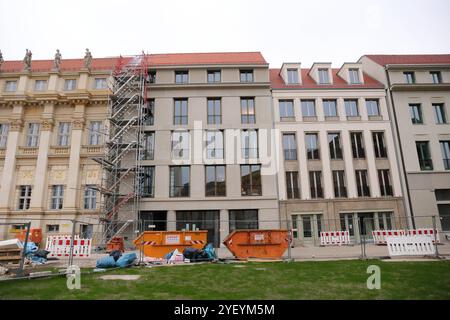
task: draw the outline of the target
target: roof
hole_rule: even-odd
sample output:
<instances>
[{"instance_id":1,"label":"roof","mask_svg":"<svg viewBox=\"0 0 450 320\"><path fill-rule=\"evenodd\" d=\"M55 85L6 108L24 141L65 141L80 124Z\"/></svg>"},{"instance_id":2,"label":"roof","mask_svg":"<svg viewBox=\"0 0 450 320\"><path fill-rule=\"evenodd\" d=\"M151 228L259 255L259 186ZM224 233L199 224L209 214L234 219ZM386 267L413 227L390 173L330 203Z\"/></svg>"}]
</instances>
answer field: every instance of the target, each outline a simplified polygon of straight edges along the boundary
<instances>
[{"instance_id":1,"label":"roof","mask_svg":"<svg viewBox=\"0 0 450 320\"><path fill-rule=\"evenodd\" d=\"M420 55L364 55L380 65L385 66L391 64L450 64L450 54L424 54Z\"/></svg>"},{"instance_id":2,"label":"roof","mask_svg":"<svg viewBox=\"0 0 450 320\"><path fill-rule=\"evenodd\" d=\"M147 55L147 62L149 67L177 65L232 65L267 65L266 61L260 52L224 52L220 53L186 53L164 54L153 54ZM119 60L119 57L111 57L109 58L93 58L92 63L91 70L99 70L108 71L113 70ZM62 59L60 69L62 71L77 71L84 67L84 59ZM32 72L43 72L50 71L53 66L53 60L32 60L31 66ZM5 61L0 69L4 72L18 72L23 70L23 61ZM131 57L124 57L124 62L131 60Z\"/></svg>"},{"instance_id":3,"label":"roof","mask_svg":"<svg viewBox=\"0 0 450 320\"><path fill-rule=\"evenodd\" d=\"M327 85L317 84L315 80L308 74L311 69L301 69L301 74L302 84L292 85L287 85L282 78L280 74L280 69L269 69L271 86L274 89L339 89L372 88L384 88L384 85L368 75L364 72L364 84L354 84L350 85L343 79L337 75L339 69L333 68L332 70L333 84Z\"/></svg>"}]
</instances>

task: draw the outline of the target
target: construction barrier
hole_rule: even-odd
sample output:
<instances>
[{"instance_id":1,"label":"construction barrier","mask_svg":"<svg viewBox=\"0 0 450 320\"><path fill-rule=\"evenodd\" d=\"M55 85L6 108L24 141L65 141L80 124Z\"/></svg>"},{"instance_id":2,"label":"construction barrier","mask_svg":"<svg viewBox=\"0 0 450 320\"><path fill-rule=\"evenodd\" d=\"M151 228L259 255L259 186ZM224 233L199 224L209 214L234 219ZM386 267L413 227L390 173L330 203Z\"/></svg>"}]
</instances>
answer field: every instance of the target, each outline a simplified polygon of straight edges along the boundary
<instances>
[{"instance_id":1,"label":"construction barrier","mask_svg":"<svg viewBox=\"0 0 450 320\"><path fill-rule=\"evenodd\" d=\"M48 257L59 257L70 256L71 240L71 235L48 235L47 237L45 250L49 251ZM91 253L91 249L92 239L86 238L87 239L80 238L76 234L73 241L73 251L72 255L78 257L89 257Z\"/></svg>"},{"instance_id":2,"label":"construction barrier","mask_svg":"<svg viewBox=\"0 0 450 320\"><path fill-rule=\"evenodd\" d=\"M148 257L163 258L168 253L176 249L182 253L186 247L192 247L201 250L206 245L207 239L207 231L145 231L138 236L134 241L135 246L140 250L143 250L144 255Z\"/></svg>"},{"instance_id":3,"label":"construction barrier","mask_svg":"<svg viewBox=\"0 0 450 320\"><path fill-rule=\"evenodd\" d=\"M434 244L435 239L437 243L440 243L440 236L439 231L431 228L423 228L419 229L408 230L407 233L407 234L413 236L417 235L421 235L425 236L430 237ZM436 230L436 235L435 236L435 232Z\"/></svg>"},{"instance_id":4,"label":"construction barrier","mask_svg":"<svg viewBox=\"0 0 450 320\"><path fill-rule=\"evenodd\" d=\"M326 231L320 232L320 242L321 246L332 245L349 245L350 243L350 238L349 231L345 230L346 231Z\"/></svg>"},{"instance_id":5,"label":"construction barrier","mask_svg":"<svg viewBox=\"0 0 450 320\"><path fill-rule=\"evenodd\" d=\"M408 235L404 236L385 236L390 257L391 256L416 256L433 255L436 253L435 248L432 241L430 237L421 235L411 236Z\"/></svg>"},{"instance_id":6,"label":"construction barrier","mask_svg":"<svg viewBox=\"0 0 450 320\"><path fill-rule=\"evenodd\" d=\"M265 258L272 259L281 258L288 247L289 243L288 234L288 230L236 230L230 234L224 239L223 243L237 259L258 258Z\"/></svg>"},{"instance_id":7,"label":"construction barrier","mask_svg":"<svg viewBox=\"0 0 450 320\"><path fill-rule=\"evenodd\" d=\"M373 239L375 244L379 245L383 245L386 244L386 240L385 237L388 236L402 236L406 235L406 234L405 230L373 230L372 233Z\"/></svg>"}]
</instances>

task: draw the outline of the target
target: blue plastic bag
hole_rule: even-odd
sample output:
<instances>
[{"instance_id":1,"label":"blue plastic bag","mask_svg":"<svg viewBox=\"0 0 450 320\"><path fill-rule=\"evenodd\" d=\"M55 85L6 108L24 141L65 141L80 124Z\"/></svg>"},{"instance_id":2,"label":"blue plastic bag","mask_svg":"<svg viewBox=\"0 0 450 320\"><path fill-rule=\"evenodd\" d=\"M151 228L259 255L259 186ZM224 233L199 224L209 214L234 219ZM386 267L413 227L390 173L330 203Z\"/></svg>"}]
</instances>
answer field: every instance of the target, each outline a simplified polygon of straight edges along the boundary
<instances>
[{"instance_id":1,"label":"blue plastic bag","mask_svg":"<svg viewBox=\"0 0 450 320\"><path fill-rule=\"evenodd\" d=\"M208 259L216 259L217 257L212 243L209 243L204 249L205 253L208 255Z\"/></svg>"},{"instance_id":2,"label":"blue plastic bag","mask_svg":"<svg viewBox=\"0 0 450 320\"><path fill-rule=\"evenodd\" d=\"M32 253L33 253L38 250L38 248L35 244L34 242L27 242L27 245L25 251L25 255Z\"/></svg>"},{"instance_id":3,"label":"blue plastic bag","mask_svg":"<svg viewBox=\"0 0 450 320\"><path fill-rule=\"evenodd\" d=\"M116 266L116 263L113 257L111 256L106 256L102 258L98 260L97 260L96 264L96 268L112 268Z\"/></svg>"},{"instance_id":4,"label":"blue plastic bag","mask_svg":"<svg viewBox=\"0 0 450 320\"><path fill-rule=\"evenodd\" d=\"M131 265L137 258L137 257L135 253L124 253L115 263L115 265L122 268ZM111 257L113 260L115 259Z\"/></svg>"}]
</instances>

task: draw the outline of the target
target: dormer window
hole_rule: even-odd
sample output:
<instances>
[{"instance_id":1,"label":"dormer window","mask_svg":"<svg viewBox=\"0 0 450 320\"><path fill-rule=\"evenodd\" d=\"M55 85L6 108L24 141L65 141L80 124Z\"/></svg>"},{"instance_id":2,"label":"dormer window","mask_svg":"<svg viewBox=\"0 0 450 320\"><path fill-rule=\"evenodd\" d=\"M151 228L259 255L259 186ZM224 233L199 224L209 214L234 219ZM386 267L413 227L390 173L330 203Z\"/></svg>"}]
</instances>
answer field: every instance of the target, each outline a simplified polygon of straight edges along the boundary
<instances>
[{"instance_id":1,"label":"dormer window","mask_svg":"<svg viewBox=\"0 0 450 320\"><path fill-rule=\"evenodd\" d=\"M318 70L319 80L319 84L329 84L330 82L328 71L329 70L325 68L321 68L319 69Z\"/></svg>"},{"instance_id":2,"label":"dormer window","mask_svg":"<svg viewBox=\"0 0 450 320\"><path fill-rule=\"evenodd\" d=\"M441 72L439 71L431 71L430 74L432 78L433 83L436 84L442 83L442 79Z\"/></svg>"},{"instance_id":3,"label":"dormer window","mask_svg":"<svg viewBox=\"0 0 450 320\"><path fill-rule=\"evenodd\" d=\"M287 69L288 83L290 84L294 84L299 83L298 73L297 69Z\"/></svg>"},{"instance_id":4,"label":"dormer window","mask_svg":"<svg viewBox=\"0 0 450 320\"><path fill-rule=\"evenodd\" d=\"M184 83L188 83L188 71L175 71L175 83L180 84Z\"/></svg>"},{"instance_id":5,"label":"dormer window","mask_svg":"<svg viewBox=\"0 0 450 320\"><path fill-rule=\"evenodd\" d=\"M357 84L361 83L359 77L359 69L349 69L349 83L352 84Z\"/></svg>"},{"instance_id":6,"label":"dormer window","mask_svg":"<svg viewBox=\"0 0 450 320\"><path fill-rule=\"evenodd\" d=\"M408 71L407 72L403 72L405 79L405 80L407 84L411 84L415 83L415 77L414 72Z\"/></svg>"}]
</instances>

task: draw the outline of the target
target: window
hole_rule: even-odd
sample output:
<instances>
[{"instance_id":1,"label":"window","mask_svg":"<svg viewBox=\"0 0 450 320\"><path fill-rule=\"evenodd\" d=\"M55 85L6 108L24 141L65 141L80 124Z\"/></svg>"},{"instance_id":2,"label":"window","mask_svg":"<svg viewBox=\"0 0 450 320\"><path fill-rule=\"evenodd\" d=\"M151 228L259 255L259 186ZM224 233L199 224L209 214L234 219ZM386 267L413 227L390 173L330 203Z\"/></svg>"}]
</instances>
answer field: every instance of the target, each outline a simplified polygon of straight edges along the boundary
<instances>
[{"instance_id":1,"label":"window","mask_svg":"<svg viewBox=\"0 0 450 320\"><path fill-rule=\"evenodd\" d=\"M381 196L393 196L392 186L391 186L389 170L385 169L381 170L378 170L378 176Z\"/></svg>"},{"instance_id":2,"label":"window","mask_svg":"<svg viewBox=\"0 0 450 320\"><path fill-rule=\"evenodd\" d=\"M253 70L240 70L240 82L253 82Z\"/></svg>"},{"instance_id":3,"label":"window","mask_svg":"<svg viewBox=\"0 0 450 320\"><path fill-rule=\"evenodd\" d=\"M29 123L28 126L27 137L27 141L26 146L29 147L36 147L38 146L39 136L39 132L40 124L38 123Z\"/></svg>"},{"instance_id":4,"label":"window","mask_svg":"<svg viewBox=\"0 0 450 320\"><path fill-rule=\"evenodd\" d=\"M9 130L9 124L1 123L0 124L0 149L1 147L3 149L7 147L7 141Z\"/></svg>"},{"instance_id":5,"label":"window","mask_svg":"<svg viewBox=\"0 0 450 320\"><path fill-rule=\"evenodd\" d=\"M372 116L379 116L380 114L378 104L378 100L376 99L367 99L366 102L367 113L369 117Z\"/></svg>"},{"instance_id":6,"label":"window","mask_svg":"<svg viewBox=\"0 0 450 320\"><path fill-rule=\"evenodd\" d=\"M245 229L258 229L258 210L229 210L229 230L231 234L234 230Z\"/></svg>"},{"instance_id":7,"label":"window","mask_svg":"<svg viewBox=\"0 0 450 320\"><path fill-rule=\"evenodd\" d=\"M54 210L58 210L62 209L63 205L64 190L64 186L62 185L54 185L52 186L51 205L51 209Z\"/></svg>"},{"instance_id":8,"label":"window","mask_svg":"<svg viewBox=\"0 0 450 320\"><path fill-rule=\"evenodd\" d=\"M222 121L221 114L221 99L219 98L208 98L207 101L207 123L210 124L221 124L221 119Z\"/></svg>"},{"instance_id":9,"label":"window","mask_svg":"<svg viewBox=\"0 0 450 320\"><path fill-rule=\"evenodd\" d=\"M206 179L205 190L205 196L226 196L226 185L225 166L220 165L218 166L205 166L205 175Z\"/></svg>"},{"instance_id":10,"label":"window","mask_svg":"<svg viewBox=\"0 0 450 320\"><path fill-rule=\"evenodd\" d=\"M336 100L323 100L323 104L324 112L325 117L336 117L338 116L337 111L337 107Z\"/></svg>"},{"instance_id":11,"label":"window","mask_svg":"<svg viewBox=\"0 0 450 320\"><path fill-rule=\"evenodd\" d=\"M206 131L206 144L207 158L210 159L223 159L224 157L224 144L223 131L219 130L209 130L211 131Z\"/></svg>"},{"instance_id":12,"label":"window","mask_svg":"<svg viewBox=\"0 0 450 320\"><path fill-rule=\"evenodd\" d=\"M300 192L298 184L298 172L296 171L287 171L286 174L287 199L296 199L300 198Z\"/></svg>"},{"instance_id":13,"label":"window","mask_svg":"<svg viewBox=\"0 0 450 320\"><path fill-rule=\"evenodd\" d=\"M88 144L91 145L100 145L102 140L101 138L102 122L100 121L91 121L90 124L90 126L88 138Z\"/></svg>"},{"instance_id":14,"label":"window","mask_svg":"<svg viewBox=\"0 0 450 320\"><path fill-rule=\"evenodd\" d=\"M343 198L347 197L347 191L345 181L345 174L343 170L335 170L333 171L332 172L333 178L334 194L336 198Z\"/></svg>"},{"instance_id":15,"label":"window","mask_svg":"<svg viewBox=\"0 0 450 320\"><path fill-rule=\"evenodd\" d=\"M219 70L208 70L207 73L207 79L208 83L220 82L221 80L221 71Z\"/></svg>"},{"instance_id":16,"label":"window","mask_svg":"<svg viewBox=\"0 0 450 320\"><path fill-rule=\"evenodd\" d=\"M190 153L190 135L189 131L173 131L172 134L172 159L189 159Z\"/></svg>"},{"instance_id":17,"label":"window","mask_svg":"<svg viewBox=\"0 0 450 320\"><path fill-rule=\"evenodd\" d=\"M67 91L72 91L76 89L76 79L66 79L64 83L64 90Z\"/></svg>"},{"instance_id":18,"label":"window","mask_svg":"<svg viewBox=\"0 0 450 320\"><path fill-rule=\"evenodd\" d=\"M188 83L189 74L188 71L175 71L175 83L180 84Z\"/></svg>"},{"instance_id":19,"label":"window","mask_svg":"<svg viewBox=\"0 0 450 320\"><path fill-rule=\"evenodd\" d=\"M153 84L156 83L156 71L154 70L149 70L147 74L147 83Z\"/></svg>"},{"instance_id":20,"label":"window","mask_svg":"<svg viewBox=\"0 0 450 320\"><path fill-rule=\"evenodd\" d=\"M319 80L319 84L330 84L329 74L328 69L323 68L319 68L321 69L318 69Z\"/></svg>"},{"instance_id":21,"label":"window","mask_svg":"<svg viewBox=\"0 0 450 320\"><path fill-rule=\"evenodd\" d=\"M436 124L443 124L447 123L446 118L445 110L444 108L444 104L440 103L438 104L434 104L432 105L434 110L435 120Z\"/></svg>"},{"instance_id":22,"label":"window","mask_svg":"<svg viewBox=\"0 0 450 320\"><path fill-rule=\"evenodd\" d=\"M283 143L284 159L287 160L297 160L297 147L295 135L294 133L285 133L287 134L283 134Z\"/></svg>"},{"instance_id":23,"label":"window","mask_svg":"<svg viewBox=\"0 0 450 320\"><path fill-rule=\"evenodd\" d=\"M349 76L350 84L357 84L361 83L359 77L359 69L349 69Z\"/></svg>"},{"instance_id":24,"label":"window","mask_svg":"<svg viewBox=\"0 0 450 320\"><path fill-rule=\"evenodd\" d=\"M450 189L435 189L435 195L436 201L450 201Z\"/></svg>"},{"instance_id":25,"label":"window","mask_svg":"<svg viewBox=\"0 0 450 320\"><path fill-rule=\"evenodd\" d=\"M5 86L5 91L8 92L13 92L17 90L17 81L6 81Z\"/></svg>"},{"instance_id":26,"label":"window","mask_svg":"<svg viewBox=\"0 0 450 320\"><path fill-rule=\"evenodd\" d=\"M367 174L367 170L356 170L355 173L356 178L356 182L358 197L370 197L370 189L368 183Z\"/></svg>"},{"instance_id":27,"label":"window","mask_svg":"<svg viewBox=\"0 0 450 320\"><path fill-rule=\"evenodd\" d=\"M190 166L171 166L170 169L170 197L189 197L190 193Z\"/></svg>"},{"instance_id":28,"label":"window","mask_svg":"<svg viewBox=\"0 0 450 320\"><path fill-rule=\"evenodd\" d=\"M241 154L242 158L247 159L253 159L258 158L258 131L253 129L249 129L251 130L242 130L241 133Z\"/></svg>"},{"instance_id":29,"label":"window","mask_svg":"<svg viewBox=\"0 0 450 320\"><path fill-rule=\"evenodd\" d=\"M47 80L35 80L35 91L43 91L47 90Z\"/></svg>"},{"instance_id":30,"label":"window","mask_svg":"<svg viewBox=\"0 0 450 320\"><path fill-rule=\"evenodd\" d=\"M306 146L307 155L307 159L312 160L316 160L320 159L319 149L318 144L318 137L317 133L307 133L309 134L305 134Z\"/></svg>"},{"instance_id":31,"label":"window","mask_svg":"<svg viewBox=\"0 0 450 320\"><path fill-rule=\"evenodd\" d=\"M96 186L94 185L85 185L84 194L84 209L87 210L95 210L97 205L96 199L97 201L97 195Z\"/></svg>"},{"instance_id":32,"label":"window","mask_svg":"<svg viewBox=\"0 0 450 320\"><path fill-rule=\"evenodd\" d=\"M19 187L19 199L18 210L25 210L29 209L30 205L32 188L30 185L23 185Z\"/></svg>"},{"instance_id":33,"label":"window","mask_svg":"<svg viewBox=\"0 0 450 320\"><path fill-rule=\"evenodd\" d=\"M363 141L363 133L361 132L351 132L350 135L352 147L352 150L353 158L358 159L366 158L365 157L365 153Z\"/></svg>"},{"instance_id":34,"label":"window","mask_svg":"<svg viewBox=\"0 0 450 320\"><path fill-rule=\"evenodd\" d=\"M357 100L351 99L353 100L344 100L345 108L347 117L355 117L359 116Z\"/></svg>"},{"instance_id":35,"label":"window","mask_svg":"<svg viewBox=\"0 0 450 320\"><path fill-rule=\"evenodd\" d=\"M153 97L152 99L148 99L143 109L144 118L143 123L143 125L151 126L154 125L155 105L155 100Z\"/></svg>"},{"instance_id":36,"label":"window","mask_svg":"<svg viewBox=\"0 0 450 320\"><path fill-rule=\"evenodd\" d=\"M440 141L441 152L442 154L444 165L445 170L450 170L450 141Z\"/></svg>"},{"instance_id":37,"label":"window","mask_svg":"<svg viewBox=\"0 0 450 320\"><path fill-rule=\"evenodd\" d=\"M433 170L433 166L430 152L429 147L429 142L427 141L418 141L416 142L416 146L419 162L420 168L422 171L429 170Z\"/></svg>"},{"instance_id":38,"label":"window","mask_svg":"<svg viewBox=\"0 0 450 320\"><path fill-rule=\"evenodd\" d=\"M188 99L184 98L182 99L174 99L174 125L186 125L188 122Z\"/></svg>"},{"instance_id":39,"label":"window","mask_svg":"<svg viewBox=\"0 0 450 320\"><path fill-rule=\"evenodd\" d=\"M407 72L403 72L404 78L405 76L405 81L407 84L411 84L415 83L415 76L414 72L409 72L409 71Z\"/></svg>"},{"instance_id":40,"label":"window","mask_svg":"<svg viewBox=\"0 0 450 320\"><path fill-rule=\"evenodd\" d=\"M61 122L60 124L59 122L58 136L58 140L57 142L58 146L68 146L70 142L70 128L71 126L70 122Z\"/></svg>"},{"instance_id":41,"label":"window","mask_svg":"<svg viewBox=\"0 0 450 320\"><path fill-rule=\"evenodd\" d=\"M280 100L279 103L279 109L280 117L280 121L295 121L295 116L294 111L293 100Z\"/></svg>"},{"instance_id":42,"label":"window","mask_svg":"<svg viewBox=\"0 0 450 320\"><path fill-rule=\"evenodd\" d=\"M255 118L255 111L254 98L241 98L241 123L244 124L252 124L256 123Z\"/></svg>"},{"instance_id":43,"label":"window","mask_svg":"<svg viewBox=\"0 0 450 320\"><path fill-rule=\"evenodd\" d=\"M140 175L140 179L139 183L141 196L149 198L154 197L154 189L155 171L155 167L153 166L143 166L142 168L142 172Z\"/></svg>"},{"instance_id":44,"label":"window","mask_svg":"<svg viewBox=\"0 0 450 320\"><path fill-rule=\"evenodd\" d=\"M330 158L333 159L342 159L342 151L340 139L340 134L339 132L335 132L333 133L328 133L328 141L330 153Z\"/></svg>"},{"instance_id":45,"label":"window","mask_svg":"<svg viewBox=\"0 0 450 320\"><path fill-rule=\"evenodd\" d=\"M323 198L323 192L321 180L321 171L310 171L309 174L310 186L311 194L311 198Z\"/></svg>"},{"instance_id":46,"label":"window","mask_svg":"<svg viewBox=\"0 0 450 320\"><path fill-rule=\"evenodd\" d=\"M387 158L387 152L384 139L384 133L382 132L373 132L372 135L374 147L375 157L378 158Z\"/></svg>"},{"instance_id":47,"label":"window","mask_svg":"<svg viewBox=\"0 0 450 320\"><path fill-rule=\"evenodd\" d=\"M94 83L94 88L99 90L100 89L106 89L107 87L107 79L105 78L95 78Z\"/></svg>"},{"instance_id":48,"label":"window","mask_svg":"<svg viewBox=\"0 0 450 320\"><path fill-rule=\"evenodd\" d=\"M384 230L392 230L392 212L378 212L376 215L378 219L379 229Z\"/></svg>"},{"instance_id":49,"label":"window","mask_svg":"<svg viewBox=\"0 0 450 320\"><path fill-rule=\"evenodd\" d=\"M288 83L289 84L294 84L299 83L298 70L296 69L287 69Z\"/></svg>"},{"instance_id":50,"label":"window","mask_svg":"<svg viewBox=\"0 0 450 320\"><path fill-rule=\"evenodd\" d=\"M144 160L154 160L155 139L155 132L145 132L144 135L145 142L144 155Z\"/></svg>"},{"instance_id":51,"label":"window","mask_svg":"<svg viewBox=\"0 0 450 320\"><path fill-rule=\"evenodd\" d=\"M302 100L301 103L302 113L303 117L314 117L316 116L315 107L315 101L313 100Z\"/></svg>"},{"instance_id":52,"label":"window","mask_svg":"<svg viewBox=\"0 0 450 320\"><path fill-rule=\"evenodd\" d=\"M419 104L409 104L410 114L412 123L415 124L423 124L423 120L421 110L421 105Z\"/></svg>"},{"instance_id":53,"label":"window","mask_svg":"<svg viewBox=\"0 0 450 320\"><path fill-rule=\"evenodd\" d=\"M436 84L442 83L442 79L441 72L439 71L431 71L430 74L432 78L433 83Z\"/></svg>"},{"instance_id":54,"label":"window","mask_svg":"<svg viewBox=\"0 0 450 320\"><path fill-rule=\"evenodd\" d=\"M53 224L51 225L46 225L46 231L49 232L59 232L59 225L55 225Z\"/></svg>"},{"instance_id":55,"label":"window","mask_svg":"<svg viewBox=\"0 0 450 320\"><path fill-rule=\"evenodd\" d=\"M450 198L450 189L435 189L435 193L436 201L438 202L437 204L441 226L443 231L450 231L450 202L449 204Z\"/></svg>"},{"instance_id":56,"label":"window","mask_svg":"<svg viewBox=\"0 0 450 320\"><path fill-rule=\"evenodd\" d=\"M261 165L241 165L241 194L244 196L258 196L262 195L261 180Z\"/></svg>"}]
</instances>

